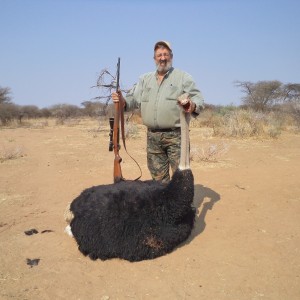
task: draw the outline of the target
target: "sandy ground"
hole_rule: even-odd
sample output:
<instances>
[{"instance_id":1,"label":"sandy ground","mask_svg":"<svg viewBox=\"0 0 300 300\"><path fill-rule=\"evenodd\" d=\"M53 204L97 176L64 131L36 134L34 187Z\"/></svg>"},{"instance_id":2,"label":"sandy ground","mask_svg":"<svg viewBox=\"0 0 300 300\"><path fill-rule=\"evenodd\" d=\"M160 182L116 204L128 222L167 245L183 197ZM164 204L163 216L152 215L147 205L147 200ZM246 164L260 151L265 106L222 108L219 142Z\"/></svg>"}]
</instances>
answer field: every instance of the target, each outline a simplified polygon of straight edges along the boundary
<instances>
[{"instance_id":1,"label":"sandy ground","mask_svg":"<svg viewBox=\"0 0 300 300\"><path fill-rule=\"evenodd\" d=\"M25 156L0 163L0 299L184 299L300 299L300 136L286 133L276 140L247 140L217 139L197 128L191 128L191 146L200 149L203 145L223 143L229 150L221 156L217 162L191 162L195 180L195 195L194 204L197 209L196 225L190 238L171 253L157 259L133 263L117 259L106 261L92 261L80 253L74 240L64 233L65 223L63 216L65 208L83 189L95 185L112 183L113 153L108 151L108 126L98 127L97 123L83 121L75 126L55 126L8 129L0 129L0 148L7 150L20 147ZM129 152L141 165L143 172L143 180L149 179L145 156L145 131L141 129L138 137L126 141ZM133 161L121 150L120 154L123 158L122 170L125 178L132 179L138 176L139 172ZM27 259L39 259L38 265L27 265ZM23 232L35 228L38 234L27 235Z\"/></svg>"}]
</instances>

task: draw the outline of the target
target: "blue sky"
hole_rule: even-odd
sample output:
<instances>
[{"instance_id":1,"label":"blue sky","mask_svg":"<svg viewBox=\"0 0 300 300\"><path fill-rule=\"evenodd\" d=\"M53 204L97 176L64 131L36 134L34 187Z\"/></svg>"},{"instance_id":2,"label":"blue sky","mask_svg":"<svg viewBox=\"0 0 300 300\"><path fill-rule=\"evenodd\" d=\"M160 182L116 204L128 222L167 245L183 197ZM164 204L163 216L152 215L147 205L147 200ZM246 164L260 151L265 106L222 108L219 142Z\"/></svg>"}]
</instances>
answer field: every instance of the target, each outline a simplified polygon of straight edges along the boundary
<instances>
[{"instance_id":1,"label":"blue sky","mask_svg":"<svg viewBox=\"0 0 300 300\"><path fill-rule=\"evenodd\" d=\"M41 108L61 103L73 104L77 105L98 95L99 91L90 87L95 85L100 71L105 68L115 73L117 57L121 57L121 83L123 88L130 88L138 79L141 74L154 70L153 47L157 40L167 40L172 44L174 55L173 66L182 69L193 76L207 103L225 105L234 104L238 105L243 94L233 83L237 80L242 81L278 80L284 83L300 83L300 0L293 0L197 0L174 1L100 0L0 0L0 87L11 87L13 103L24 105L36 105Z\"/></svg>"}]
</instances>

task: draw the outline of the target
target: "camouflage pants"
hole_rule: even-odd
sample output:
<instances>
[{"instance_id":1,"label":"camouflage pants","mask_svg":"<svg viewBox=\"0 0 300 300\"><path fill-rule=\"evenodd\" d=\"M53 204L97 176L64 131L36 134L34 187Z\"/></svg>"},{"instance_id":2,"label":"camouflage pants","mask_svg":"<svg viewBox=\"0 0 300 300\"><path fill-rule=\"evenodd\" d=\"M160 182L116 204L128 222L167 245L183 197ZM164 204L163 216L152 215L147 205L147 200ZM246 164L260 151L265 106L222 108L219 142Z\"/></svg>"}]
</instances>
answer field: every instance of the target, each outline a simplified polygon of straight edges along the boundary
<instances>
[{"instance_id":1,"label":"camouflage pants","mask_svg":"<svg viewBox=\"0 0 300 300\"><path fill-rule=\"evenodd\" d=\"M169 170L171 166L173 174L178 167L180 156L181 134L179 129L175 131L165 132L147 132L147 160L148 168L150 172L153 179L161 181L167 183L170 179L170 175Z\"/></svg>"}]
</instances>

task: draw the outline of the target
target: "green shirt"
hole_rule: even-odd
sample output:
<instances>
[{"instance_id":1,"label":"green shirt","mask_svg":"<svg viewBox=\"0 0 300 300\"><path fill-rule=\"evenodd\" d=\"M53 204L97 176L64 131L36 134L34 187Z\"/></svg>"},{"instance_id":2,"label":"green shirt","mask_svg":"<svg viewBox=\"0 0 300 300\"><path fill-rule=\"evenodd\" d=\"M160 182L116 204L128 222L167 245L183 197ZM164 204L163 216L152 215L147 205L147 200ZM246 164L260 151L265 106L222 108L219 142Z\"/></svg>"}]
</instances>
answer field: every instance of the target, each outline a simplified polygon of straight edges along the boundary
<instances>
[{"instance_id":1,"label":"green shirt","mask_svg":"<svg viewBox=\"0 0 300 300\"><path fill-rule=\"evenodd\" d=\"M203 107L203 98L201 92L196 87L192 77L187 73L178 69L171 68L165 76L160 84L158 83L157 76L157 72L153 72L147 73L141 76L138 83L134 87L126 96L126 111L137 107L141 107L141 112L143 123L148 127L153 129L162 128L171 128L180 127L179 107L177 103L177 98L184 93L188 93L191 99L196 105L196 109L193 115L197 116Z\"/></svg>"}]
</instances>

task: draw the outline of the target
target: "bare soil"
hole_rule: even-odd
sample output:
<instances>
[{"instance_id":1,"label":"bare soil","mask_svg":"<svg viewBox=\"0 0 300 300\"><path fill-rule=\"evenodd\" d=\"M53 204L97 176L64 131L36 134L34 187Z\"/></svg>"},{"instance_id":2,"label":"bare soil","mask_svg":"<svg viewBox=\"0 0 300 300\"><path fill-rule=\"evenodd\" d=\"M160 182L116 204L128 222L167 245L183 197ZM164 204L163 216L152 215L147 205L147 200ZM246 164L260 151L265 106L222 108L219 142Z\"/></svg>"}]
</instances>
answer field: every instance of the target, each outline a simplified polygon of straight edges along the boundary
<instances>
[{"instance_id":1,"label":"bare soil","mask_svg":"<svg viewBox=\"0 0 300 300\"><path fill-rule=\"evenodd\" d=\"M215 162L192 161L191 165L195 179L195 193L194 204L197 210L196 225L189 239L171 253L160 258L134 263L118 259L93 261L79 253L75 241L65 233L64 209L83 189L96 185L112 183L113 153L108 151L108 126L83 119L79 124L66 126L36 124L27 128L0 129L0 149L21 148L24 156L0 162L0 299L173 299L290 299L300 299L300 135L285 133L275 140L240 140L213 138L199 128L191 128L191 145L200 149L204 144L225 143L229 149ZM126 140L130 154L140 163L143 172L143 180L150 179L146 164L145 149L145 129L141 126L137 137ZM140 174L134 162L121 150L123 176L132 180ZM39 232L28 236L23 232L35 229ZM26 263L33 259L31 266Z\"/></svg>"}]
</instances>

